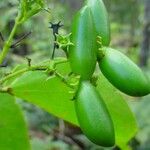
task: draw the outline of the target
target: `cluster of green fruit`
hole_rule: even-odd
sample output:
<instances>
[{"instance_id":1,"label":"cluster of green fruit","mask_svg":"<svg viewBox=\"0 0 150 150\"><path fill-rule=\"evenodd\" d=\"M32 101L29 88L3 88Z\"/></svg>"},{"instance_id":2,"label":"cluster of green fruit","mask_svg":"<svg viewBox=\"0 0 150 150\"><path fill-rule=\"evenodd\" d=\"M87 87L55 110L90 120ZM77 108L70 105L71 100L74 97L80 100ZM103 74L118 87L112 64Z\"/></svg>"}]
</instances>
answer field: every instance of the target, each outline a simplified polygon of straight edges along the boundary
<instances>
[{"instance_id":1,"label":"cluster of green fruit","mask_svg":"<svg viewBox=\"0 0 150 150\"><path fill-rule=\"evenodd\" d=\"M132 96L142 96L146 95L150 93L150 81L138 66L131 61L130 59L120 52L108 47L110 40L110 27L108 19L108 15L104 4L102 0L86 0L85 4L81 10L77 14L74 19L72 29L72 34L71 41L73 44L69 50L69 59L71 67L73 72L81 76L81 78L75 101L75 107L77 116L81 129L86 136L94 143L98 145L107 147L115 145L115 136L113 123L110 115L105 104L102 99L100 95L94 86L89 82L92 76L96 66L97 61L101 71L104 75L116 88L125 93ZM101 38L101 47L97 42L97 38L99 35Z\"/></svg>"}]
</instances>

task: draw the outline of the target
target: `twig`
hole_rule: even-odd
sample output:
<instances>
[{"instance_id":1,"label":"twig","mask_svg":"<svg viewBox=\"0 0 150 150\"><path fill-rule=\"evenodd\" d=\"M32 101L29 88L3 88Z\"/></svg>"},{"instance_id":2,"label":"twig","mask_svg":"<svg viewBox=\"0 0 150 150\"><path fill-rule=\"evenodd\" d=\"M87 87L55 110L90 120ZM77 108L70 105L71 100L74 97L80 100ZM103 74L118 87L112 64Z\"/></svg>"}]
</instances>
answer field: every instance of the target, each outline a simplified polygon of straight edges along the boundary
<instances>
[{"instance_id":1,"label":"twig","mask_svg":"<svg viewBox=\"0 0 150 150\"><path fill-rule=\"evenodd\" d=\"M13 28L10 34L8 39L4 44L2 51L0 54L0 63L1 65L3 61L7 54L12 43L13 38L16 32L17 28L19 24L18 20L21 18L17 17L15 21L14 27Z\"/></svg>"},{"instance_id":2,"label":"twig","mask_svg":"<svg viewBox=\"0 0 150 150\"><path fill-rule=\"evenodd\" d=\"M19 46L21 41L29 36L32 32L31 31L27 33L20 38L20 39L10 46L10 48L14 48L18 46Z\"/></svg>"},{"instance_id":3,"label":"twig","mask_svg":"<svg viewBox=\"0 0 150 150\"><path fill-rule=\"evenodd\" d=\"M31 67L30 67L17 71L6 76L0 80L0 84L2 84L6 81L13 77L17 76L26 72L29 71L40 70L38 69L42 70L40 69L45 70L47 70L48 66L33 66Z\"/></svg>"},{"instance_id":4,"label":"twig","mask_svg":"<svg viewBox=\"0 0 150 150\"><path fill-rule=\"evenodd\" d=\"M75 88L73 86L69 84L65 78L60 74L55 71L55 69L56 65L67 62L67 61L66 59L62 59L60 60L55 60L54 65L51 69L49 66L50 66L49 64L45 65L42 65L30 66L21 70L17 71L13 73L9 74L1 79L0 81L0 85L1 85L6 81L13 77L15 77L28 71L34 71L36 70L45 71L49 70L49 72L54 72L56 76L60 78L62 81L63 82L69 87L71 88Z\"/></svg>"},{"instance_id":5,"label":"twig","mask_svg":"<svg viewBox=\"0 0 150 150\"><path fill-rule=\"evenodd\" d=\"M44 8L43 10L50 14L52 13L49 11L51 9L47 8L49 9Z\"/></svg>"},{"instance_id":6,"label":"twig","mask_svg":"<svg viewBox=\"0 0 150 150\"><path fill-rule=\"evenodd\" d=\"M4 43L4 41L5 41L3 36L1 32L0 33L0 37Z\"/></svg>"},{"instance_id":7,"label":"twig","mask_svg":"<svg viewBox=\"0 0 150 150\"><path fill-rule=\"evenodd\" d=\"M69 87L73 89L75 89L73 88L75 87L70 84L68 82L64 77L65 76L63 76L59 73L55 71L55 75L60 78L63 83L64 83Z\"/></svg>"},{"instance_id":8,"label":"twig","mask_svg":"<svg viewBox=\"0 0 150 150\"><path fill-rule=\"evenodd\" d=\"M51 26L48 28L51 28L53 30L54 42L53 50L52 54L51 59L54 59L55 50L58 48L59 48L57 42L56 44L57 36L56 35L58 34L59 28L63 26L64 25L59 24L62 22L60 20L59 22L55 24L51 22L49 22Z\"/></svg>"},{"instance_id":9,"label":"twig","mask_svg":"<svg viewBox=\"0 0 150 150\"><path fill-rule=\"evenodd\" d=\"M64 135L63 138L61 135L60 137L59 131L55 130L54 131L52 134L53 134L54 138L56 138L65 142L66 143L68 143L70 145L76 145L77 146L79 150L82 150L83 146L83 145L76 142L72 137Z\"/></svg>"},{"instance_id":10,"label":"twig","mask_svg":"<svg viewBox=\"0 0 150 150\"><path fill-rule=\"evenodd\" d=\"M26 57L28 65L28 67L31 67L31 58Z\"/></svg>"}]
</instances>

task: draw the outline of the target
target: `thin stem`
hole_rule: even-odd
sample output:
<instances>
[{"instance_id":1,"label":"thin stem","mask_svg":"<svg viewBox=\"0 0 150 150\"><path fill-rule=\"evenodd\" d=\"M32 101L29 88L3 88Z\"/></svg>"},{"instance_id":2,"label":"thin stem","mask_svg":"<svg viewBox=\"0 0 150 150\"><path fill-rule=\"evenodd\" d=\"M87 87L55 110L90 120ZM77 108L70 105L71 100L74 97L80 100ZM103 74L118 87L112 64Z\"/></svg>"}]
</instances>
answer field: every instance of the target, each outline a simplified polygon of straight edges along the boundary
<instances>
[{"instance_id":1,"label":"thin stem","mask_svg":"<svg viewBox=\"0 0 150 150\"><path fill-rule=\"evenodd\" d=\"M73 89L75 89L73 88L75 87L70 84L68 82L64 77L65 76L63 76L59 73L55 71L55 75L60 78L63 83L64 83L69 87Z\"/></svg>"},{"instance_id":2,"label":"thin stem","mask_svg":"<svg viewBox=\"0 0 150 150\"><path fill-rule=\"evenodd\" d=\"M0 31L0 36L3 42L5 41L3 36L1 32Z\"/></svg>"},{"instance_id":3,"label":"thin stem","mask_svg":"<svg viewBox=\"0 0 150 150\"><path fill-rule=\"evenodd\" d=\"M13 28L10 34L8 39L4 44L2 51L0 54L0 63L1 65L8 52L10 47L11 47L12 41L15 34L18 26L20 24L18 23L19 17L17 17L15 21L14 27Z\"/></svg>"},{"instance_id":4,"label":"thin stem","mask_svg":"<svg viewBox=\"0 0 150 150\"><path fill-rule=\"evenodd\" d=\"M54 63L54 67L57 65L64 63L67 63L68 61L66 58L62 59L58 58L58 61L57 59L53 60L56 61Z\"/></svg>"},{"instance_id":5,"label":"thin stem","mask_svg":"<svg viewBox=\"0 0 150 150\"><path fill-rule=\"evenodd\" d=\"M15 77L28 71L40 70L44 70L43 71L51 68L49 68L49 63L48 65L41 65L31 66L27 68L25 68L21 70L17 71L6 76L0 80L0 85L4 83L6 81L13 77ZM55 67L50 69L55 70L53 69L57 66L56 65L67 62L67 60L66 59L62 59L60 60L54 60L57 62L54 62L54 66L52 67Z\"/></svg>"},{"instance_id":6,"label":"thin stem","mask_svg":"<svg viewBox=\"0 0 150 150\"><path fill-rule=\"evenodd\" d=\"M56 48L56 44L54 42L53 50L51 58L53 61L54 57Z\"/></svg>"},{"instance_id":7,"label":"thin stem","mask_svg":"<svg viewBox=\"0 0 150 150\"><path fill-rule=\"evenodd\" d=\"M29 67L15 72L8 75L0 80L0 84L2 84L6 81L13 77L17 76L24 73L28 71L41 70L47 70L48 66L31 66L33 67Z\"/></svg>"},{"instance_id":8,"label":"thin stem","mask_svg":"<svg viewBox=\"0 0 150 150\"><path fill-rule=\"evenodd\" d=\"M14 48L18 46L19 44L20 46L20 42L24 39L28 37L32 32L31 31L21 37L20 39L10 46L10 48Z\"/></svg>"}]
</instances>

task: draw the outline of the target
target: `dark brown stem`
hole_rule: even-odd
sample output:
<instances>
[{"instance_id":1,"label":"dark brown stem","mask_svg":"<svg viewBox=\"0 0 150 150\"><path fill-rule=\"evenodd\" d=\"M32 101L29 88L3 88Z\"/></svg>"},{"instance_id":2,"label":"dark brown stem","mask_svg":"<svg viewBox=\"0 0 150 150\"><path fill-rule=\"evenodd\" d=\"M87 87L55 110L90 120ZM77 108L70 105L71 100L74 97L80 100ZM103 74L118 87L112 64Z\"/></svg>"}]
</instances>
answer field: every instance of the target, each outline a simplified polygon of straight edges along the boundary
<instances>
[{"instance_id":1,"label":"dark brown stem","mask_svg":"<svg viewBox=\"0 0 150 150\"><path fill-rule=\"evenodd\" d=\"M20 38L20 39L10 46L10 48L14 48L20 45L20 42L29 36L32 32L31 31L27 33Z\"/></svg>"},{"instance_id":2,"label":"dark brown stem","mask_svg":"<svg viewBox=\"0 0 150 150\"><path fill-rule=\"evenodd\" d=\"M0 37L4 43L4 41L5 41L3 36L1 32L0 33Z\"/></svg>"}]
</instances>

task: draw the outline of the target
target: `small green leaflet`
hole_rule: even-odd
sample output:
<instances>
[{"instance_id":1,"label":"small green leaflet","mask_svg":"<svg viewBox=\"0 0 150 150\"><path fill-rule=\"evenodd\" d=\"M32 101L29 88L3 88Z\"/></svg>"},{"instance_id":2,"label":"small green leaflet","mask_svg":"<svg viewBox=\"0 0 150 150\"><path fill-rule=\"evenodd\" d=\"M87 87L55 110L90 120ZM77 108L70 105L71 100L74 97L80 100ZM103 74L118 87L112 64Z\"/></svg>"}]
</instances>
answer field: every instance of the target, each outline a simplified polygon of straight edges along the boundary
<instances>
[{"instance_id":1,"label":"small green leaflet","mask_svg":"<svg viewBox=\"0 0 150 150\"><path fill-rule=\"evenodd\" d=\"M5 93L0 93L0 149L3 150L30 150L29 139L27 134L27 130L23 116L20 109L17 104L16 104L14 99L12 96Z\"/></svg>"}]
</instances>

